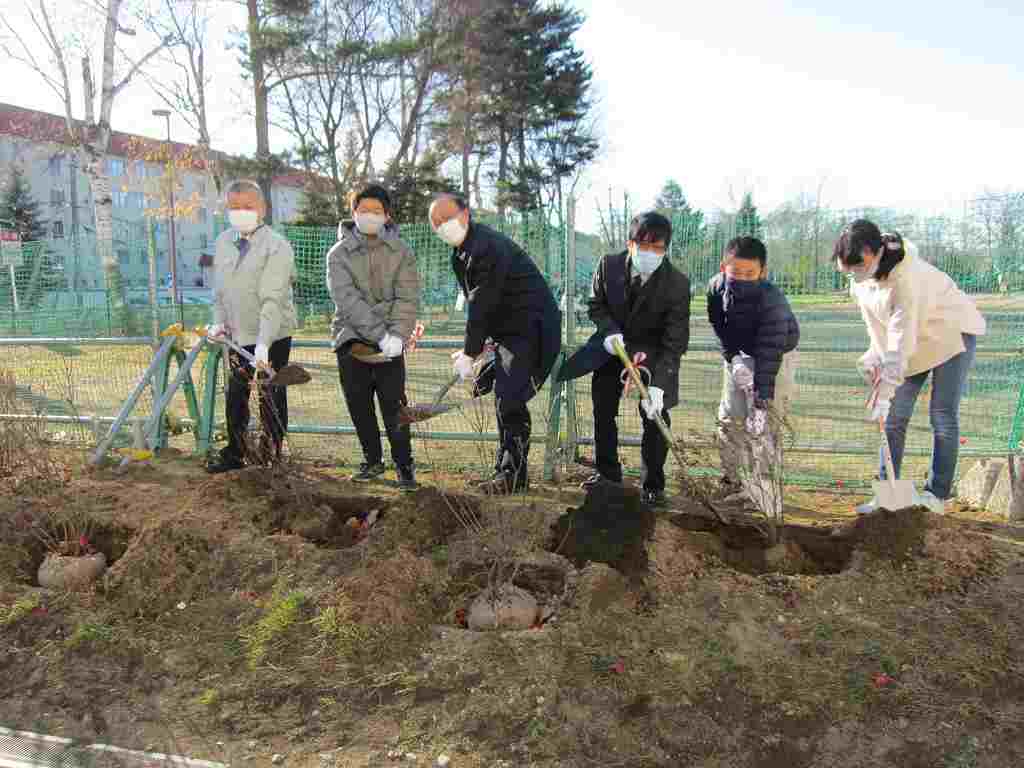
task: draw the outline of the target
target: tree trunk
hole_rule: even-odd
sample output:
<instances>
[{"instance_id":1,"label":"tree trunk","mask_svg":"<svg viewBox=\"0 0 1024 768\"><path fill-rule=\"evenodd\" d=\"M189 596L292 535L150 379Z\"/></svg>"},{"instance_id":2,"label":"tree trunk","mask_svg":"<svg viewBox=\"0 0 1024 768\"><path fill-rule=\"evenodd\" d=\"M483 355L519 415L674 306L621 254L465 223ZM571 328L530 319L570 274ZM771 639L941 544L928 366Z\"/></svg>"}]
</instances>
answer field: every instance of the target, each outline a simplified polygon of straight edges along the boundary
<instances>
[{"instance_id":1,"label":"tree trunk","mask_svg":"<svg viewBox=\"0 0 1024 768\"><path fill-rule=\"evenodd\" d=\"M1007 518L1008 522L1024 522L1024 456L1014 455L1008 457L1008 468L1010 479L1010 501Z\"/></svg>"},{"instance_id":2,"label":"tree trunk","mask_svg":"<svg viewBox=\"0 0 1024 768\"><path fill-rule=\"evenodd\" d=\"M465 200L470 200L470 183L471 123L470 114L467 108L464 112L464 120L462 142L462 194Z\"/></svg>"},{"instance_id":3,"label":"tree trunk","mask_svg":"<svg viewBox=\"0 0 1024 768\"><path fill-rule=\"evenodd\" d=\"M121 0L110 0L104 35L103 62L100 97L100 111L93 130L84 147L86 157L85 172L88 178L93 199L96 230L96 245L97 257L104 272L110 312L110 333L130 334L131 330L120 267L113 245L112 184L104 166L104 161L110 145L112 108L115 95L114 78L115 45ZM92 114L95 86L90 70L88 57L83 57L83 80L87 122L93 125Z\"/></svg>"},{"instance_id":4,"label":"tree trunk","mask_svg":"<svg viewBox=\"0 0 1024 768\"><path fill-rule=\"evenodd\" d=\"M473 186L476 202L476 207L482 209L484 204L480 180L480 174L484 161L482 154L479 158L473 173Z\"/></svg>"},{"instance_id":5,"label":"tree trunk","mask_svg":"<svg viewBox=\"0 0 1024 768\"><path fill-rule=\"evenodd\" d=\"M510 138L504 125L499 125L499 157L497 187L497 206L499 219L503 224L505 217L507 202L508 160L510 145Z\"/></svg>"},{"instance_id":6,"label":"tree trunk","mask_svg":"<svg viewBox=\"0 0 1024 768\"><path fill-rule=\"evenodd\" d=\"M260 17L258 0L247 0L248 14L248 29L251 73L253 78L256 134L257 145L256 158L259 165L258 181L266 201L266 212L265 221L269 224L273 224L272 177L270 160L268 91L266 85L266 73L259 26Z\"/></svg>"},{"instance_id":7,"label":"tree trunk","mask_svg":"<svg viewBox=\"0 0 1024 768\"><path fill-rule=\"evenodd\" d=\"M97 257L105 275L111 322L108 331L113 335L118 333L130 334L124 291L124 286L119 264L113 246L113 226L111 184L110 178L102 171L103 157L94 157L86 164L85 172L88 177L94 203L94 213L96 229L96 247Z\"/></svg>"}]
</instances>

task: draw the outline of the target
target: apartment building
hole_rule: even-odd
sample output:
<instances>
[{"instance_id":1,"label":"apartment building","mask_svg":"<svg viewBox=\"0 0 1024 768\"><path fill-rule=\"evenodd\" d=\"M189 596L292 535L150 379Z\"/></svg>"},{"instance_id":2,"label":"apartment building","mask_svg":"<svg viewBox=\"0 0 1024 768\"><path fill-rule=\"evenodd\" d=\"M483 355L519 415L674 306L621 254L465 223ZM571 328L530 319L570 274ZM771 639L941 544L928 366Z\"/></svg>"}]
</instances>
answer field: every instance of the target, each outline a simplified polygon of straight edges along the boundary
<instances>
[{"instance_id":1,"label":"apartment building","mask_svg":"<svg viewBox=\"0 0 1024 768\"><path fill-rule=\"evenodd\" d=\"M95 251L95 223L93 199L88 180L80 167L78 153L66 144L65 120L57 115L0 103L0 180L6 177L14 166L22 170L48 224L51 257L62 266L70 289L77 274L79 289L102 289L106 282ZM154 190L166 169L162 163L138 159L137 146L160 144L159 139L114 131L105 164L112 183L114 227L114 248L124 277L130 285L146 285L149 274L146 228L147 210L151 214L163 205ZM197 160L176 171L179 181L175 195L189 202L189 215L174 218L179 283L185 287L199 286L206 280L199 256L211 246L216 233L221 230L224 208L211 177ZM275 221L286 222L295 218L302 204L304 180L299 172L276 177L272 187ZM152 217L156 235L158 277L164 282L169 271L169 220L165 217ZM182 157L196 149L192 144L173 143L173 156Z\"/></svg>"}]
</instances>

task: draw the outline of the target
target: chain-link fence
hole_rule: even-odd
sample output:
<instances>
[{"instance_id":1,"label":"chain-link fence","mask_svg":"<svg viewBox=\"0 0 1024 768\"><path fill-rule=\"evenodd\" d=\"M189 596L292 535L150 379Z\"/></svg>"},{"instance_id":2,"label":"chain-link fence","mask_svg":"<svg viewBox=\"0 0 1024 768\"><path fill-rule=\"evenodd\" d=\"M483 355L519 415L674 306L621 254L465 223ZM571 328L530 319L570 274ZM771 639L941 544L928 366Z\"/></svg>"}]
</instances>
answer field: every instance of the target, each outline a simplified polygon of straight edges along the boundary
<instances>
[{"instance_id":1,"label":"chain-link fence","mask_svg":"<svg viewBox=\"0 0 1024 768\"><path fill-rule=\"evenodd\" d=\"M16 377L20 415L45 414L66 440L90 441L106 429L154 354L145 336L151 336L153 309L148 285L127 281L128 326L105 290L48 288L32 303L13 306L13 290L5 291L0 277L0 332L3 336L4 367ZM821 230L800 259L813 266L788 293L801 323L799 390L791 417L792 443L786 459L789 479L817 484L864 481L874 474L879 434L865 419L863 386L853 364L868 342L860 316L824 253L831 251L831 233ZM1012 280L988 277L985 253L948 249L935 260L975 296L988 322L988 332L980 341L962 412L963 456L1001 454L1022 438L1024 364L1024 300ZM358 461L358 447L341 392L335 356L328 340L328 325L334 309L325 285L325 256L337 237L335 228L278 227L295 249L297 272L294 294L301 318L292 358L313 373L312 383L289 389L291 445L305 454L331 460ZM681 403L673 412L673 430L690 441L711 446L721 383L721 356L706 316L703 287L718 268L721 248L734 231L725 224L698 227L679 222L670 255L690 276L694 287L690 350L681 365ZM461 346L466 313L456 307L456 285L451 273L450 252L424 222L400 227L402 236L417 254L422 287L419 317L427 327L427 342L408 357L408 395L412 402L429 401L451 372L450 353ZM604 249L599 240L533 217L518 217L499 226L530 252L563 305L567 355L593 332L584 310L591 274ZM418 462L473 467L492 460L494 423L490 398L425 422L417 432ZM589 379L581 379L552 394L550 382L532 403L536 436L548 435L555 453L566 462L589 453L593 429ZM168 287L159 285L157 313L160 328L184 318L186 328L209 321L211 296L206 287L184 286L182 307L171 306ZM926 389L911 425L907 449L910 472L922 471L931 446ZM210 354L203 352L193 373L199 400L216 402L215 420L222 420L221 380L209 375ZM622 402L620 432L626 461L637 467L640 422L635 402ZM783 285L794 272L793 242L766 234L774 277ZM168 409L171 432L193 429L190 410L179 396ZM135 413L147 416L155 399L147 390ZM942 253L921 248L927 259Z\"/></svg>"}]
</instances>

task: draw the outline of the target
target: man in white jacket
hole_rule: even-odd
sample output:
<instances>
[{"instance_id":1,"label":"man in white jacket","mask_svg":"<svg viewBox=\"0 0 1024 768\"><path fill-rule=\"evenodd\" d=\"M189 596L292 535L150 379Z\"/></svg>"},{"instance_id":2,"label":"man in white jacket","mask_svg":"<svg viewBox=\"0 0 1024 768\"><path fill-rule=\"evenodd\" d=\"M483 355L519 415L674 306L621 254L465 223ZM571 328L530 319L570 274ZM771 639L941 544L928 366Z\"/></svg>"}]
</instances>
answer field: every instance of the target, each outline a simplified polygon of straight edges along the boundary
<instances>
[{"instance_id":1,"label":"man in white jacket","mask_svg":"<svg viewBox=\"0 0 1024 768\"><path fill-rule=\"evenodd\" d=\"M260 187L254 181L236 181L229 185L226 194L231 227L217 238L213 263L214 323L208 330L212 337L225 335L254 355L258 368L279 370L289 363L291 335L297 323L292 291L295 272L293 249L287 240L262 222L267 208ZM219 473L241 468L246 458L245 437L250 418L249 405L250 388L255 372L252 365L232 351L229 356L231 370L225 406L229 444L208 464L208 472ZM286 388L270 385L260 395L260 415L264 430L260 446L260 456L247 458L266 461L279 456L288 418Z\"/></svg>"},{"instance_id":2,"label":"man in white jacket","mask_svg":"<svg viewBox=\"0 0 1024 768\"><path fill-rule=\"evenodd\" d=\"M985 334L987 324L972 300L959 289L948 275L918 257L915 248L898 234L883 234L873 222L859 219L845 228L833 249L838 268L852 277L851 292L858 303L870 337L870 346L857 365L868 384L877 387L878 393L870 418L873 422L884 421L895 471L899 476L908 425L918 396L930 374L932 378L930 414L934 439L931 465L921 502L935 513L943 513L955 477L959 448L959 408L969 370L974 362L977 336ZM876 510L878 501L874 499L856 509L860 514ZM885 478L884 461L880 462L879 479Z\"/></svg>"}]
</instances>

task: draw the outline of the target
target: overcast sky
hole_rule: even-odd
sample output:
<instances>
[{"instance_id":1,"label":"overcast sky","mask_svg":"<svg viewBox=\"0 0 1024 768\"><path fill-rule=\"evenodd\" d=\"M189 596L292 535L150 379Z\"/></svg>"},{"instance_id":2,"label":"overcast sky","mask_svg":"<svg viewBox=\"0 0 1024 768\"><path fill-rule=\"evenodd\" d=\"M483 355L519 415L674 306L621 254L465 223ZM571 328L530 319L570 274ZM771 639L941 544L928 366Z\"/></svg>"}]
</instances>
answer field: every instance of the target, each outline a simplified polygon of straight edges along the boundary
<instances>
[{"instance_id":1,"label":"overcast sky","mask_svg":"<svg viewBox=\"0 0 1024 768\"><path fill-rule=\"evenodd\" d=\"M1020 145L1024 130L1024 2L977 0L946 5L922 0L721 0L698 4L669 0L575 0L588 19L577 41L593 65L600 100L605 151L579 201L580 224L592 223L595 198L629 189L637 207L648 205L667 176L677 178L692 201L707 209L732 206L731 197L750 187L763 210L822 185L824 201L832 206L889 205L935 211L955 209L985 188L1019 187L1024 174ZM223 1L212 30L223 43L210 51L218 76L211 106L215 145L230 151L251 152L255 145L252 124L240 118L248 109L236 53L227 49L228 27L242 23L241 8ZM141 79L117 99L114 128L162 138L162 124L149 113L160 104ZM0 100L59 113L60 103L31 72L5 61ZM24 24L20 0L3 0L16 26ZM185 123L174 121L175 138L195 140ZM287 139L278 133L273 149L285 149Z\"/></svg>"}]
</instances>

